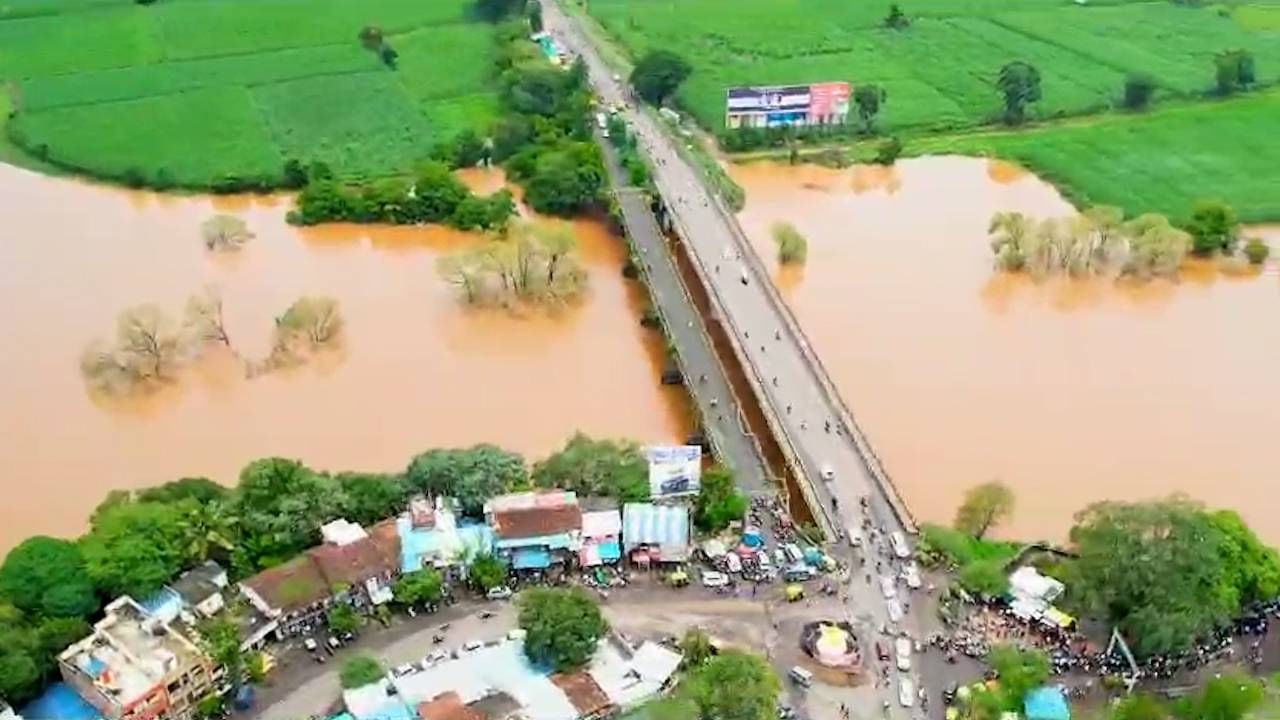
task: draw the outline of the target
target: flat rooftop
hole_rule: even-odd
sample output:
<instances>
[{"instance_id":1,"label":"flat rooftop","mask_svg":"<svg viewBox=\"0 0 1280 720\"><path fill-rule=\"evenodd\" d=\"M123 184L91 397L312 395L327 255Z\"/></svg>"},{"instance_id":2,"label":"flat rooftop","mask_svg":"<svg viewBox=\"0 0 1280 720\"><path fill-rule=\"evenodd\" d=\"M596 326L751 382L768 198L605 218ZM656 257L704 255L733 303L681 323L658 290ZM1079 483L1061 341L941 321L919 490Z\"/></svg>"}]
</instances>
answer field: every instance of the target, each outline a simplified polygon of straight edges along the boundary
<instances>
[{"instance_id":1,"label":"flat rooftop","mask_svg":"<svg viewBox=\"0 0 1280 720\"><path fill-rule=\"evenodd\" d=\"M106 690L122 705L127 705L145 695L169 675L198 661L200 654L197 648L169 626L149 617L141 607L130 598L124 597L108 606L106 616L95 625L92 634L71 646L60 655L60 660L93 679L99 688Z\"/></svg>"}]
</instances>

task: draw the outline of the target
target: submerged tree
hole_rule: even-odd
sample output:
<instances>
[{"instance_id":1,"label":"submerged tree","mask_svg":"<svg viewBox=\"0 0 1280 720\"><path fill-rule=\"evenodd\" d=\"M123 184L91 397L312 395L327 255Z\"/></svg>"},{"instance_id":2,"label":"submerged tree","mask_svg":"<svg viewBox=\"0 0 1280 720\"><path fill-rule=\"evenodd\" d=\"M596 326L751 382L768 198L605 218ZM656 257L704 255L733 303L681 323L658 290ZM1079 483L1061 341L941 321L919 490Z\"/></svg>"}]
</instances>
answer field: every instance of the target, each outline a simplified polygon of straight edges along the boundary
<instances>
[{"instance_id":1,"label":"submerged tree","mask_svg":"<svg viewBox=\"0 0 1280 720\"><path fill-rule=\"evenodd\" d=\"M1112 206L1091 207L1071 219L1052 218L1036 220L1019 213L996 213L988 226L997 267L1007 271L1027 271L1039 277L1060 273L1084 276L1091 275L1119 274L1146 277L1176 273L1191 245L1188 234L1173 227L1163 215L1147 214L1124 223L1122 212Z\"/></svg>"},{"instance_id":2,"label":"submerged tree","mask_svg":"<svg viewBox=\"0 0 1280 720\"><path fill-rule=\"evenodd\" d=\"M580 294L586 287L586 275L577 256L575 239L570 226L564 223L530 223L516 222L509 225L504 234L493 236L481 245L443 257L438 261L437 270L441 277L461 290L463 300L469 304L513 305L516 301L545 304L566 301Z\"/></svg>"},{"instance_id":3,"label":"submerged tree","mask_svg":"<svg viewBox=\"0 0 1280 720\"><path fill-rule=\"evenodd\" d=\"M300 341L314 349L335 341L341 332L343 324L337 301L327 297L304 296L293 303L276 321L277 345L294 346Z\"/></svg>"},{"instance_id":4,"label":"submerged tree","mask_svg":"<svg viewBox=\"0 0 1280 720\"><path fill-rule=\"evenodd\" d=\"M81 357L81 370L87 381L102 390L124 390L147 381L165 379L180 363L184 348L184 338L180 328L165 311L156 305L146 304L127 309L118 316L115 341L110 343L101 340L95 341L88 346Z\"/></svg>"},{"instance_id":5,"label":"submerged tree","mask_svg":"<svg viewBox=\"0 0 1280 720\"><path fill-rule=\"evenodd\" d=\"M207 286L202 291L191 296L188 300L184 310L184 323L197 340L217 342L227 347L232 346L225 327L223 312L223 302L221 294L216 286Z\"/></svg>"},{"instance_id":6,"label":"submerged tree","mask_svg":"<svg viewBox=\"0 0 1280 720\"><path fill-rule=\"evenodd\" d=\"M201 233L206 249L213 251L232 251L237 250L255 236L249 231L244 220L235 216L224 214L217 214L204 221L201 225Z\"/></svg>"},{"instance_id":7,"label":"submerged tree","mask_svg":"<svg viewBox=\"0 0 1280 720\"><path fill-rule=\"evenodd\" d=\"M774 241L777 246L779 262L784 265L795 264L803 264L807 258L807 240L792 223L785 222L774 223L771 230Z\"/></svg>"}]
</instances>

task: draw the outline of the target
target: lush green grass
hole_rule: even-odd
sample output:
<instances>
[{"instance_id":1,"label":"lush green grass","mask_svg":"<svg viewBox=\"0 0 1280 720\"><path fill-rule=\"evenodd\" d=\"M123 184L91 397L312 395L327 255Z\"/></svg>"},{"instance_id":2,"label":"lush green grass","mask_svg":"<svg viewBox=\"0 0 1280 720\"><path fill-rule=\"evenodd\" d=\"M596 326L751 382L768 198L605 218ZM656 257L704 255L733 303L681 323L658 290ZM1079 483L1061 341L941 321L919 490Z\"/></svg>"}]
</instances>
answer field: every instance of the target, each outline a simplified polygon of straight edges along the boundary
<instances>
[{"instance_id":1,"label":"lush green grass","mask_svg":"<svg viewBox=\"0 0 1280 720\"><path fill-rule=\"evenodd\" d=\"M1280 91L1272 91L1220 102L1186 104L1159 108L1146 114L1115 114L1015 132L994 132L919 139L908 144L910 153L992 154L1015 160L1057 184L1078 205L1105 204L1121 206L1131 213L1155 211L1176 219L1185 218L1196 200L1210 197L1227 199L1246 222L1280 219L1280 144L1276 143L1280 116Z\"/></svg>"},{"instance_id":2,"label":"lush green grass","mask_svg":"<svg viewBox=\"0 0 1280 720\"><path fill-rule=\"evenodd\" d=\"M7 128L11 140L35 157L104 177L141 179L147 183L205 187L231 176L277 183L285 159L328 161L339 174L375 176L401 172L426 156L432 144L467 128L483 130L497 113L493 91L491 26L470 20L471 0L160 0L149 7L112 0L0 0L0 81L9 91L4 103L19 111ZM364 25L378 25L401 57L397 70L388 69L358 43L357 34Z\"/></svg>"},{"instance_id":3,"label":"lush green grass","mask_svg":"<svg viewBox=\"0 0 1280 720\"><path fill-rule=\"evenodd\" d=\"M879 124L890 131L911 128L951 129L982 124L998 115L1001 103L992 83L1001 65L1017 59L1032 62L1042 74L1043 99L1032 113L1038 118L1086 113L1112 106L1121 95L1124 75L1133 71L1152 73L1161 83L1160 97L1199 95L1214 84L1213 55L1223 49L1246 48L1255 54L1261 83L1280 80L1280 33L1265 30L1271 7L1253 3L1230 12L1213 7L1186 7L1167 2L1090 2L1085 8L1063 0L1022 0L1015 4L993 0L909 0L899 3L914 20L909 30L897 31L881 28L890 0L851 3L841 0L592 0L589 11L636 56L654 48L676 48L692 62L696 71L680 92L679 101L710 129L722 128L724 93L726 86L842 80L883 85L889 95Z\"/></svg>"}]
</instances>

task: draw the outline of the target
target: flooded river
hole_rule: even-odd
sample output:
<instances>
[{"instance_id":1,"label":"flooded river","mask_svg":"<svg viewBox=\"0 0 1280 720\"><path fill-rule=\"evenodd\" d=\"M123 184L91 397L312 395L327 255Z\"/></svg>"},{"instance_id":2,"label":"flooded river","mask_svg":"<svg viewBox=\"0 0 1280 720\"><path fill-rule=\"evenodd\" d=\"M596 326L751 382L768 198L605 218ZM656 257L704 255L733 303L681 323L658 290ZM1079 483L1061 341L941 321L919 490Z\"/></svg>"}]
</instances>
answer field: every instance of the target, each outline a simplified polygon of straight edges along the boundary
<instances>
[{"instance_id":1,"label":"flooded river","mask_svg":"<svg viewBox=\"0 0 1280 720\"><path fill-rule=\"evenodd\" d=\"M1071 208L1050 185L1005 164L974 159L936 158L902 162L895 168L829 169L753 164L732 171L749 198L740 219L768 264L777 270L769 225L790 220L810 241L807 266L777 274L777 281L839 388L919 518L948 523L966 488L997 477L1016 489L1016 518L1000 531L1010 537L1061 539L1077 509L1094 500L1145 498L1180 490L1214 505L1236 508L1271 542L1280 542L1280 517L1268 501L1280 464L1272 444L1280 419L1280 280L1273 265L1258 276L1229 276L1206 264L1187 267L1178 283L1118 284L1111 280L1031 282L1027 278L995 273L985 228L992 213L1009 209L1036 215L1065 215ZM1262 228L1274 248L1280 249L1280 230Z\"/></svg>"},{"instance_id":2,"label":"flooded river","mask_svg":"<svg viewBox=\"0 0 1280 720\"><path fill-rule=\"evenodd\" d=\"M334 226L299 230L284 224L288 198L159 196L49 178L0 164L3 230L0 242L0 322L5 338L0 370L0 552L31 533L75 534L109 489L138 487L198 474L231 484L246 461L271 454L299 458L319 469L399 470L420 450L489 441L538 457L555 448L577 429L599 436L626 436L646 443L684 440L689 410L681 394L658 384L662 342L637 324L643 294L621 278L622 244L596 221L574 223L591 290L583 302L551 315L466 309L435 271L440 253L476 241L474 236L445 229ZM111 336L117 314L130 305L153 301L179 317L186 298L206 284L218 285L224 298L227 330L237 350L250 359L264 356L270 348L273 319L302 294L337 298L346 323L343 352L303 367L249 379L230 354L207 356L169 387L142 399L106 402L88 395L77 362L90 339ZM210 256L203 248L198 225L216 211L242 216L257 236L232 256ZM472 175L467 181L490 190L502 184L499 175Z\"/></svg>"}]
</instances>

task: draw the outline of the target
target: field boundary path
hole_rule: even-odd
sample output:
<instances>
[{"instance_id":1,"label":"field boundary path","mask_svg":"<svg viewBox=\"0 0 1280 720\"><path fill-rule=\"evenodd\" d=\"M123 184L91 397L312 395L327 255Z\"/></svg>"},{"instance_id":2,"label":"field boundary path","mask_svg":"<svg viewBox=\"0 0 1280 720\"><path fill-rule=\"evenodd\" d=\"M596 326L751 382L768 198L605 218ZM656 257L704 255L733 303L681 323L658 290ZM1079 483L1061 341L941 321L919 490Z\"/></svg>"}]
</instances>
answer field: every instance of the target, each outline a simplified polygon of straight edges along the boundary
<instances>
[{"instance_id":1,"label":"field boundary path","mask_svg":"<svg viewBox=\"0 0 1280 720\"><path fill-rule=\"evenodd\" d=\"M641 189L629 186L614 147L598 137L611 183L620 208L626 232L639 255L636 260L645 277L651 299L674 346L686 387L699 412L704 433L720 459L733 470L738 484L753 495L771 489L769 474L758 439L748 431L739 400L733 392L727 371L719 361L701 316L680 277L665 238L651 210L648 197Z\"/></svg>"},{"instance_id":2,"label":"field boundary path","mask_svg":"<svg viewBox=\"0 0 1280 720\"><path fill-rule=\"evenodd\" d=\"M557 3L544 4L544 23L564 48L585 59L593 87L604 102L623 107L623 115L647 158L665 210L688 249L695 269L713 303L713 309L724 321L731 341L785 457L824 530L855 525L845 519L856 511L862 498L868 500L872 516L882 528L914 532L917 525L794 318L780 296L737 222L682 154L682 149L661 120L633 105L619 75L611 72L590 40ZM822 475L833 475L831 483L818 480Z\"/></svg>"}]
</instances>

